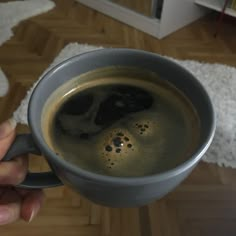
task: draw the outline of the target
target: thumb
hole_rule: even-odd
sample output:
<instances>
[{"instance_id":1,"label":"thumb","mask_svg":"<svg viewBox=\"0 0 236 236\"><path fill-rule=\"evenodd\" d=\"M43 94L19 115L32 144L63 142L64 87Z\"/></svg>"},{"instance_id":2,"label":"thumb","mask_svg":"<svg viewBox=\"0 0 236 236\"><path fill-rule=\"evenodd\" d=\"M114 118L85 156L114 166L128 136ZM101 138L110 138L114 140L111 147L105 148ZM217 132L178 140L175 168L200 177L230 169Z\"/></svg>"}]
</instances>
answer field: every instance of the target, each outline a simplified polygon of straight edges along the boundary
<instances>
[{"instance_id":1,"label":"thumb","mask_svg":"<svg viewBox=\"0 0 236 236\"><path fill-rule=\"evenodd\" d=\"M0 124L0 161L6 153L13 141L15 137L15 132L16 122L12 119L10 119Z\"/></svg>"}]
</instances>

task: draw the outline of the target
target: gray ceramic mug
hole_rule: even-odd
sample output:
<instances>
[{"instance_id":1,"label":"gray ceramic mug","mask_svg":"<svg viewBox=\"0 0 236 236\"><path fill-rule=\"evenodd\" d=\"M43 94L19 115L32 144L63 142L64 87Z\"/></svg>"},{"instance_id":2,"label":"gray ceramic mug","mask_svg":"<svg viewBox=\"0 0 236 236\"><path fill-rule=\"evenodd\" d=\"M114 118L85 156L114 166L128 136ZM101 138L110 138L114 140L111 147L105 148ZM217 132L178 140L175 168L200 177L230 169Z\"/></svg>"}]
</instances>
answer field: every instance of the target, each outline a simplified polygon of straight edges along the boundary
<instances>
[{"instance_id":1,"label":"gray ceramic mug","mask_svg":"<svg viewBox=\"0 0 236 236\"><path fill-rule=\"evenodd\" d=\"M186 178L201 159L211 143L215 130L215 115L211 101L207 93L203 87L193 75L179 65L170 60L155 54L143 51L128 49L101 49L90 52L68 59L55 67L45 74L35 89L30 100L28 114L28 122L32 133L18 136L4 159L5 161L21 154L28 153L42 154L48 162L53 172L43 173L29 173L24 182L19 186L27 188L46 188L65 184L77 191L90 200L96 203L113 207L128 207L139 206L161 198L171 191L177 186ZM50 95L58 88L66 82L79 75L96 69L116 65L143 68L158 73L161 79L167 80L183 92L190 99L198 114L201 122L200 141L197 149L190 159L175 168L160 174L142 177L118 177L106 176L90 172L73 165L58 157L49 147L44 138L41 123L43 118L42 113L45 104Z\"/></svg>"}]
</instances>

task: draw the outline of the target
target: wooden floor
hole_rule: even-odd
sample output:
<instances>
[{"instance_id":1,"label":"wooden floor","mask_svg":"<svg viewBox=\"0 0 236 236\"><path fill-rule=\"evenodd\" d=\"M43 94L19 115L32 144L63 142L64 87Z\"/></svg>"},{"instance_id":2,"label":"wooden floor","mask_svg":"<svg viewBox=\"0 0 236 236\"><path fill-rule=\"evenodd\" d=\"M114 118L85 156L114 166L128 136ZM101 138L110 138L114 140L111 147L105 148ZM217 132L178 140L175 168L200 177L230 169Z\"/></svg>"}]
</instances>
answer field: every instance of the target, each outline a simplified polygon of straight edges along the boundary
<instances>
[{"instance_id":1,"label":"wooden floor","mask_svg":"<svg viewBox=\"0 0 236 236\"><path fill-rule=\"evenodd\" d=\"M236 171L229 168L221 168L212 164L200 163L185 182L181 184L178 188L163 199L141 208L121 209L112 209L96 205L92 203L65 187L60 187L46 190L47 200L39 216L31 223L18 222L12 225L0 227L0 236L46 236L50 235L65 236L195 236L236 236ZM0 47L0 66L6 74L10 81L10 92L6 97L0 99L0 121L8 118L18 105L32 84L47 67L60 50L69 42L75 42L99 45L110 47L128 47L142 49L181 59L191 59L214 63L216 62L236 66L236 21L228 18L224 20L220 34L217 39L213 37L216 21L216 15L210 15L196 22L161 40L156 39L99 13L70 0L55 0L57 7L52 11L23 22L14 29L15 36L9 41ZM32 170L42 170L46 168L46 164L39 158L34 158L31 164ZM19 131L25 130L25 127L18 127Z\"/></svg>"},{"instance_id":2,"label":"wooden floor","mask_svg":"<svg viewBox=\"0 0 236 236\"><path fill-rule=\"evenodd\" d=\"M110 0L113 2L117 4L125 7L129 9L131 9L135 11L145 15L148 16L152 16L152 0L144 0L146 1L140 0Z\"/></svg>"}]
</instances>

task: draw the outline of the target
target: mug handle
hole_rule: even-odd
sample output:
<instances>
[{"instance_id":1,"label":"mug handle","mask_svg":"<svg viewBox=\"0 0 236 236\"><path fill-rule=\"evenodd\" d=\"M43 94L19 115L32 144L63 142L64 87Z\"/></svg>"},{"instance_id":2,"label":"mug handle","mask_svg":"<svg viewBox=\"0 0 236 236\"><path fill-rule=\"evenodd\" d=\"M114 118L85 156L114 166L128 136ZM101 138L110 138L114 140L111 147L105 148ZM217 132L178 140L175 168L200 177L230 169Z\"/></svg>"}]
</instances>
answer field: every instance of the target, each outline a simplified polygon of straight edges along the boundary
<instances>
[{"instance_id":1,"label":"mug handle","mask_svg":"<svg viewBox=\"0 0 236 236\"><path fill-rule=\"evenodd\" d=\"M9 161L15 157L19 156L23 154L31 153L33 154L40 155L41 153L40 151L34 142L31 134L19 134L21 135L17 135L13 143L8 151L2 160L3 161ZM53 187L59 186L63 184L56 175L52 172L34 173L30 173L28 172L24 181L18 185L16 186L18 187L34 189Z\"/></svg>"}]
</instances>

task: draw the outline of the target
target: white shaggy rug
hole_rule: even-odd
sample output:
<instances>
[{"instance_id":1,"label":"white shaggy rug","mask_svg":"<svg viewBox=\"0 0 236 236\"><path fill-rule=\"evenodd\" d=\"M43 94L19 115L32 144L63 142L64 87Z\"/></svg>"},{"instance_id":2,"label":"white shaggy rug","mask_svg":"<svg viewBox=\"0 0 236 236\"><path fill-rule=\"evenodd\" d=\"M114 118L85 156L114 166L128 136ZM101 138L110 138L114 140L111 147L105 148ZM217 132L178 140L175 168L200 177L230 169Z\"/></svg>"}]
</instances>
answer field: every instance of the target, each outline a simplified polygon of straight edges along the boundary
<instances>
[{"instance_id":1,"label":"white shaggy rug","mask_svg":"<svg viewBox=\"0 0 236 236\"><path fill-rule=\"evenodd\" d=\"M215 137L212 144L207 152L203 157L203 161L212 163L216 163L221 166L236 168L236 91L236 70L235 68L219 64L208 64L185 60L187 61L174 60L178 63L193 73L202 83L210 94L216 111L217 119L217 125ZM83 45L75 43L71 43L65 47L54 61L50 67L72 56L88 51L94 50L99 48L93 46ZM14 113L14 117L17 123L27 124L27 113L28 101L35 85L29 91L19 107Z\"/></svg>"},{"instance_id":2,"label":"white shaggy rug","mask_svg":"<svg viewBox=\"0 0 236 236\"><path fill-rule=\"evenodd\" d=\"M8 81L5 75L1 69L0 67L0 97L2 97L6 95L8 91L9 85Z\"/></svg>"},{"instance_id":3,"label":"white shaggy rug","mask_svg":"<svg viewBox=\"0 0 236 236\"><path fill-rule=\"evenodd\" d=\"M14 1L2 3L0 3L0 46L6 41L12 37L13 35L12 28L17 25L20 21L24 20L36 15L46 12L50 10L55 6L54 2L53 2L49 0L25 0L23 1Z\"/></svg>"},{"instance_id":4,"label":"white shaggy rug","mask_svg":"<svg viewBox=\"0 0 236 236\"><path fill-rule=\"evenodd\" d=\"M26 0L24 1L14 1L10 2L0 3L0 46L5 42L10 39L13 35L12 28L17 25L20 21L27 19L30 17L46 12L50 10L55 6L54 2L53 2L49 0ZM7 93L9 85L7 80L6 77L0 67L0 97L4 96Z\"/></svg>"}]
</instances>

